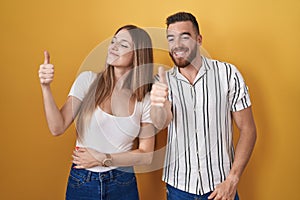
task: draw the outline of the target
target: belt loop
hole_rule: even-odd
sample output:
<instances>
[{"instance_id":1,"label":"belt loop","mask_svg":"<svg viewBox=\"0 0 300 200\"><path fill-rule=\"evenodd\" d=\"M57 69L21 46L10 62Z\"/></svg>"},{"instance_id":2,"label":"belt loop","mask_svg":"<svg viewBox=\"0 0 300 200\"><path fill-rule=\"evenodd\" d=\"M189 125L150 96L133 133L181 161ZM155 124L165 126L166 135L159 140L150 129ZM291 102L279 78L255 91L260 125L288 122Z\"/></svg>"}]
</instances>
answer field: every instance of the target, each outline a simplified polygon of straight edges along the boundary
<instances>
[{"instance_id":1,"label":"belt loop","mask_svg":"<svg viewBox=\"0 0 300 200\"><path fill-rule=\"evenodd\" d=\"M114 173L112 172L116 169L111 170L109 171L110 179L113 179L114 177Z\"/></svg>"},{"instance_id":2,"label":"belt loop","mask_svg":"<svg viewBox=\"0 0 300 200\"><path fill-rule=\"evenodd\" d=\"M102 172L97 172L99 180L102 181Z\"/></svg>"},{"instance_id":3,"label":"belt loop","mask_svg":"<svg viewBox=\"0 0 300 200\"><path fill-rule=\"evenodd\" d=\"M91 179L92 172L90 171L89 170L86 178L86 181L90 181Z\"/></svg>"}]
</instances>

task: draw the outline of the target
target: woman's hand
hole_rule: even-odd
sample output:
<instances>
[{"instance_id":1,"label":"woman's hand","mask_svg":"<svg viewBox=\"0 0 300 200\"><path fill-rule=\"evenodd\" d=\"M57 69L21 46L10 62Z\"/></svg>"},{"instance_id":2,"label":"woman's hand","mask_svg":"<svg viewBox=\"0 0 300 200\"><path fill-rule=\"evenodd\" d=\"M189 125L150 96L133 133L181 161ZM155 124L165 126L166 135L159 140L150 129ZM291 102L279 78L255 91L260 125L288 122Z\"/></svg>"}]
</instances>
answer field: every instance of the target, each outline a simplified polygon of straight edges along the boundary
<instances>
[{"instance_id":1,"label":"woman's hand","mask_svg":"<svg viewBox=\"0 0 300 200\"><path fill-rule=\"evenodd\" d=\"M39 74L40 81L41 85L51 85L49 84L53 81L54 75L54 67L51 63L50 65L50 56L48 52L46 51L44 51L44 64L41 64L38 72Z\"/></svg>"},{"instance_id":2,"label":"woman's hand","mask_svg":"<svg viewBox=\"0 0 300 200\"><path fill-rule=\"evenodd\" d=\"M77 165L73 167L77 169L82 169L89 168L97 166L102 166L102 161L105 157L106 156L102 153L98 152L95 150L88 148L76 147L76 150L73 151L73 156L72 154L73 159L73 163Z\"/></svg>"}]
</instances>

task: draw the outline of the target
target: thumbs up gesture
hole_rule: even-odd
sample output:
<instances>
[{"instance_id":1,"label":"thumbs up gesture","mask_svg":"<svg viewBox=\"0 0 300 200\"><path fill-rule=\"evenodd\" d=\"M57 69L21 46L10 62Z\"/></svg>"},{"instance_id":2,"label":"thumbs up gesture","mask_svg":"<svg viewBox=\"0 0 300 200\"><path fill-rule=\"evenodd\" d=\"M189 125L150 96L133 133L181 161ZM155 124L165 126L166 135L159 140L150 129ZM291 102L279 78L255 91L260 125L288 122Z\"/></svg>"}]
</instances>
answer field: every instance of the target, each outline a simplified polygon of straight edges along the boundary
<instances>
[{"instance_id":1,"label":"thumbs up gesture","mask_svg":"<svg viewBox=\"0 0 300 200\"><path fill-rule=\"evenodd\" d=\"M40 81L40 83L43 85L51 85L49 84L53 81L54 75L54 67L51 63L50 65L50 56L48 52L49 51L44 51L44 63L40 65L39 72L38 70Z\"/></svg>"},{"instance_id":2,"label":"thumbs up gesture","mask_svg":"<svg viewBox=\"0 0 300 200\"><path fill-rule=\"evenodd\" d=\"M160 80L157 83L153 84L152 89L150 94L151 104L152 105L156 106L163 107L167 99L168 93L168 87L166 77L166 73L163 67L159 67L158 72Z\"/></svg>"}]
</instances>

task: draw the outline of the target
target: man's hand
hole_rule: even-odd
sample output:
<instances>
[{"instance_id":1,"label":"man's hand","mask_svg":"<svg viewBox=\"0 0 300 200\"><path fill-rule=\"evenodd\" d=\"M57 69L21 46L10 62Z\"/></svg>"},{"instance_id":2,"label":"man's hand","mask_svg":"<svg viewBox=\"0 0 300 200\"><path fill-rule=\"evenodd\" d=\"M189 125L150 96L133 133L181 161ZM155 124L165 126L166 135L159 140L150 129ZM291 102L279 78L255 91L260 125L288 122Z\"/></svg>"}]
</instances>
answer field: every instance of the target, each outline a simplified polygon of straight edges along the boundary
<instances>
[{"instance_id":1,"label":"man's hand","mask_svg":"<svg viewBox=\"0 0 300 200\"><path fill-rule=\"evenodd\" d=\"M228 176L224 182L220 183L210 195L208 198L208 199L219 200L234 200L237 191L238 179L239 178L233 178L235 177Z\"/></svg>"},{"instance_id":2,"label":"man's hand","mask_svg":"<svg viewBox=\"0 0 300 200\"><path fill-rule=\"evenodd\" d=\"M163 67L159 67L158 71L160 80L157 83L153 84L152 89L150 94L151 104L152 105L156 106L163 107L165 102L166 102L168 94L168 87L166 79L166 75L165 71Z\"/></svg>"}]
</instances>

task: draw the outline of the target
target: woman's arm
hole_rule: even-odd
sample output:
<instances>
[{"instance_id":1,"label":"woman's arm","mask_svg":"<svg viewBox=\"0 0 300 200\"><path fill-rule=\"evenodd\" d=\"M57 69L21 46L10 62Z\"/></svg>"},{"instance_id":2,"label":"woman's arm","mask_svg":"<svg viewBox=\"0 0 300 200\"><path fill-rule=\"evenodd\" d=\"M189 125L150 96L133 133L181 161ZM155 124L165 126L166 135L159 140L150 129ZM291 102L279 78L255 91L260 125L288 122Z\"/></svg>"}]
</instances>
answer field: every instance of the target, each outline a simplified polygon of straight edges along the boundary
<instances>
[{"instance_id":1,"label":"woman's arm","mask_svg":"<svg viewBox=\"0 0 300 200\"><path fill-rule=\"evenodd\" d=\"M70 126L78 112L79 108L81 104L81 101L75 97L71 96L69 96L64 104L61 109L58 108L55 102L50 88L46 89L42 89L44 102L44 107L46 118L48 125L50 131L51 131L52 135L57 136L63 134L68 127Z\"/></svg>"},{"instance_id":2,"label":"woman's arm","mask_svg":"<svg viewBox=\"0 0 300 200\"><path fill-rule=\"evenodd\" d=\"M73 122L74 118L77 114L79 108L81 104L80 100L74 97L70 96L66 101L61 109L58 108L54 99L51 89L50 85L54 78L54 66L50 62L50 58L49 54L46 50L44 53L45 59L44 64L40 65L39 74L40 82L42 91L44 106L45 113L49 129L54 136L58 136L65 132L65 131L70 125Z\"/></svg>"},{"instance_id":3,"label":"woman's arm","mask_svg":"<svg viewBox=\"0 0 300 200\"><path fill-rule=\"evenodd\" d=\"M127 152L111 154L112 160L112 166L128 166L147 165L151 164L153 156L154 146L155 140L154 129L154 125L147 123L141 125L139 141L139 145L137 149ZM102 163L105 158L106 158L105 154L92 149L86 148L78 148L73 154L73 163L77 165L74 167L79 169L84 168L88 168L96 166L103 166Z\"/></svg>"}]
</instances>

